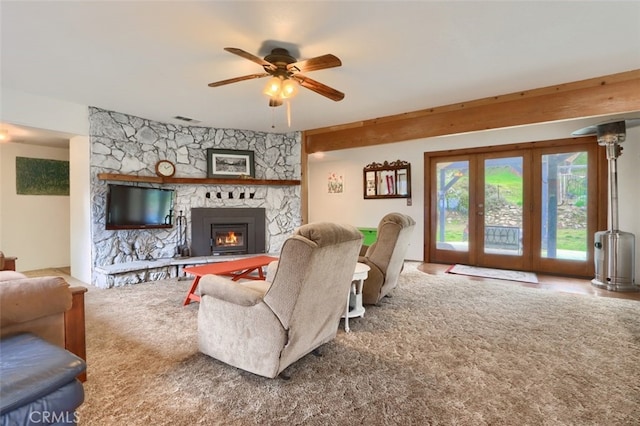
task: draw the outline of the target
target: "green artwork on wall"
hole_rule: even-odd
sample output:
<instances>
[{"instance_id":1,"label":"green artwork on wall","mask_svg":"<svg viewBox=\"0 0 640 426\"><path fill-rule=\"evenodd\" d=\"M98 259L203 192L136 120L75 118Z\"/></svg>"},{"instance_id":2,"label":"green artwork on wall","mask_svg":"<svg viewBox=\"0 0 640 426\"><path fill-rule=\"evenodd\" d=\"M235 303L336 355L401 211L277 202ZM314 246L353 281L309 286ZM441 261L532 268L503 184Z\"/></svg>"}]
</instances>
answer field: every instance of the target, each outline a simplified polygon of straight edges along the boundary
<instances>
[{"instance_id":1,"label":"green artwork on wall","mask_svg":"<svg viewBox=\"0 0 640 426\"><path fill-rule=\"evenodd\" d=\"M69 162L65 161L22 157L16 157L16 190L18 195L69 195Z\"/></svg>"}]
</instances>

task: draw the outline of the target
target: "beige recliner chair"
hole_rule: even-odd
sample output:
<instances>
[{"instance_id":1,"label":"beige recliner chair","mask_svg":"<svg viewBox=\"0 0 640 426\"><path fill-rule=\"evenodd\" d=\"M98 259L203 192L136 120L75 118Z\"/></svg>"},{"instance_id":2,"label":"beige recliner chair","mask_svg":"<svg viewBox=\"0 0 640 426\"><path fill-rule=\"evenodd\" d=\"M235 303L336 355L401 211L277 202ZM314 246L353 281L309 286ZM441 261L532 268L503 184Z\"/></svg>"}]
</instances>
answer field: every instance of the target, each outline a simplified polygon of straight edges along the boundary
<instances>
[{"instance_id":1,"label":"beige recliner chair","mask_svg":"<svg viewBox=\"0 0 640 426\"><path fill-rule=\"evenodd\" d=\"M283 245L277 267L271 283L267 281L235 282L222 276L206 275L200 279L201 300L198 315L198 338L200 351L225 363L261 376L272 378L277 376L288 366L336 336L341 317L344 313L363 236L355 227L324 222L308 224L299 228Z\"/></svg>"},{"instance_id":2,"label":"beige recliner chair","mask_svg":"<svg viewBox=\"0 0 640 426\"><path fill-rule=\"evenodd\" d=\"M371 269L363 285L363 304L376 304L396 286L403 267L406 253L413 230L416 222L409 216L399 213L389 213L382 218L377 229L377 240L370 246L362 246L361 253L358 262L368 264Z\"/></svg>"}]
</instances>

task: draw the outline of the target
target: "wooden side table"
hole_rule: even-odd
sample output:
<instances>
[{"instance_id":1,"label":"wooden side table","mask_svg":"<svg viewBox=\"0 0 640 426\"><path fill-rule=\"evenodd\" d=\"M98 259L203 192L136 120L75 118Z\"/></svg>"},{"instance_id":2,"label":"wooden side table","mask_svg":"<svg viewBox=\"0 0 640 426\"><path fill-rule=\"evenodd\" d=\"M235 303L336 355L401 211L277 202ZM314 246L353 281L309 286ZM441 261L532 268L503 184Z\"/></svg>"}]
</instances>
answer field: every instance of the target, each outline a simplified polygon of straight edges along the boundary
<instances>
[{"instance_id":1,"label":"wooden side table","mask_svg":"<svg viewBox=\"0 0 640 426\"><path fill-rule=\"evenodd\" d=\"M4 260L4 265L2 269L3 270L11 270L15 271L15 262L17 259L17 257L5 257Z\"/></svg>"}]
</instances>

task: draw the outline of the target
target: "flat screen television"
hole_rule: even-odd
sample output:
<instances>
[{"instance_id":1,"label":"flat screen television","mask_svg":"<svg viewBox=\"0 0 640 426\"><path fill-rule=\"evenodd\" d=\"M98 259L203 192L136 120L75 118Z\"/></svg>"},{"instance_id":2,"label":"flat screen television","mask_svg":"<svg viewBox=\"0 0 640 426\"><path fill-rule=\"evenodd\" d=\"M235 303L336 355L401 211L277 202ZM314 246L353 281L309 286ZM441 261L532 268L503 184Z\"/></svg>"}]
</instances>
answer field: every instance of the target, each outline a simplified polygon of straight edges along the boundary
<instances>
[{"instance_id":1,"label":"flat screen television","mask_svg":"<svg viewBox=\"0 0 640 426\"><path fill-rule=\"evenodd\" d=\"M109 184L107 193L106 216L106 230L131 229L168 228L172 228L172 210L174 194L174 190Z\"/></svg>"}]
</instances>

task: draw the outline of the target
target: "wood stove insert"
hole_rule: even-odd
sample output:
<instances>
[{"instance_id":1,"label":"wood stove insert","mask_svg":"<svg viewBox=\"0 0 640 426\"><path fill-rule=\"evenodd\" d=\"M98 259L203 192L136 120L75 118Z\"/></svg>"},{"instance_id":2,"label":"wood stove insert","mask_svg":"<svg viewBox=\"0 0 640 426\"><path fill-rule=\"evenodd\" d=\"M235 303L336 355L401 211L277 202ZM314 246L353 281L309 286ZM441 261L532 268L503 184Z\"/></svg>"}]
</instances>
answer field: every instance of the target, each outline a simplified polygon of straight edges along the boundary
<instances>
[{"instance_id":1,"label":"wood stove insert","mask_svg":"<svg viewBox=\"0 0 640 426\"><path fill-rule=\"evenodd\" d=\"M192 208L191 213L192 244L191 251L192 256L228 255L235 254L250 254L265 253L266 237L265 208Z\"/></svg>"},{"instance_id":2,"label":"wood stove insert","mask_svg":"<svg viewBox=\"0 0 640 426\"><path fill-rule=\"evenodd\" d=\"M228 254L247 254L247 230L248 226L245 222L240 224L212 224L211 229L211 250L213 255Z\"/></svg>"}]
</instances>

